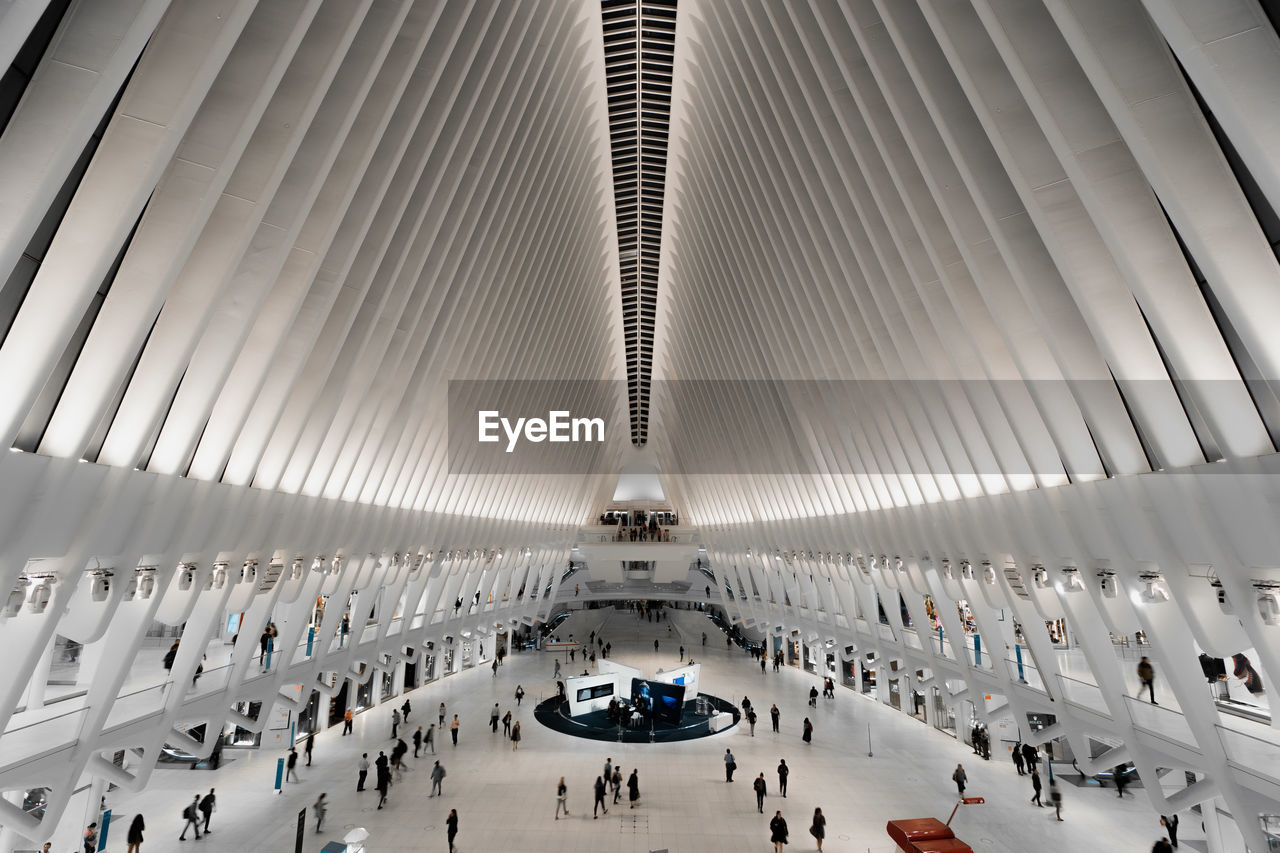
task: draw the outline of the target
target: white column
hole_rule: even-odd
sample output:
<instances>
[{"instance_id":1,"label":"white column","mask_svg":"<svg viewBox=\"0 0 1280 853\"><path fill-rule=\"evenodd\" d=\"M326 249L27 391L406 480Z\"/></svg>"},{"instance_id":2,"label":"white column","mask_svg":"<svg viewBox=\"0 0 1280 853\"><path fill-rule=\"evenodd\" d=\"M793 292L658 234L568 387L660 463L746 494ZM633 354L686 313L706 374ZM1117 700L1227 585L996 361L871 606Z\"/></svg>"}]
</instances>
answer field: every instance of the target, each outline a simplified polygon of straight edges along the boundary
<instances>
[{"instance_id":1,"label":"white column","mask_svg":"<svg viewBox=\"0 0 1280 853\"><path fill-rule=\"evenodd\" d=\"M103 661L106 643L105 637L95 641L84 644L80 653L80 664L77 676L77 686L88 687L93 681Z\"/></svg>"},{"instance_id":2,"label":"white column","mask_svg":"<svg viewBox=\"0 0 1280 853\"><path fill-rule=\"evenodd\" d=\"M49 640L30 678L22 700L23 705L29 710L44 707L45 697L57 635L53 635Z\"/></svg>"},{"instance_id":3,"label":"white column","mask_svg":"<svg viewBox=\"0 0 1280 853\"><path fill-rule=\"evenodd\" d=\"M0 827L0 849L11 850L15 849L18 844L22 842L23 838L6 827ZM5 791L1 796L10 803L20 808L24 798L23 791Z\"/></svg>"}]
</instances>

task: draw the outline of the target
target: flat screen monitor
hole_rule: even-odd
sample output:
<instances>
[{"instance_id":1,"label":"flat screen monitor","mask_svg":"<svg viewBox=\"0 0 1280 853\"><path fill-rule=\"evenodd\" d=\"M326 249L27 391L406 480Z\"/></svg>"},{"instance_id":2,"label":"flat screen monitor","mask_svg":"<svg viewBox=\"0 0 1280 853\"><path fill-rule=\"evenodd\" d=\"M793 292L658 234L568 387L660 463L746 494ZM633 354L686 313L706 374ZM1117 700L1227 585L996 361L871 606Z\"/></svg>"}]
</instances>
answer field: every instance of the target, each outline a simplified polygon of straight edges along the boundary
<instances>
[{"instance_id":1,"label":"flat screen monitor","mask_svg":"<svg viewBox=\"0 0 1280 853\"><path fill-rule=\"evenodd\" d=\"M611 696L614 692L614 685L611 683L605 683L583 688L577 690L577 702L585 702L593 699Z\"/></svg>"},{"instance_id":2,"label":"flat screen monitor","mask_svg":"<svg viewBox=\"0 0 1280 853\"><path fill-rule=\"evenodd\" d=\"M676 685L638 679L632 679L632 699L638 711L657 720L678 726L681 721L685 689L683 685Z\"/></svg>"}]
</instances>

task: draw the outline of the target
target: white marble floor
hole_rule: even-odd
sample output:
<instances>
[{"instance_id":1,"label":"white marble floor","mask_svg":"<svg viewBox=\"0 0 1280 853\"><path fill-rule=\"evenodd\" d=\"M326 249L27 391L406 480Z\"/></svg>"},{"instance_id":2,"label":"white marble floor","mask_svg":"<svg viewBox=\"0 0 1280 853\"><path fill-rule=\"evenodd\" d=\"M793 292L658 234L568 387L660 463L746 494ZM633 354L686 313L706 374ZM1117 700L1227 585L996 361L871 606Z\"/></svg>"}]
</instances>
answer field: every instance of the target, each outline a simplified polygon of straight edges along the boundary
<instances>
[{"instance_id":1,"label":"white marble floor","mask_svg":"<svg viewBox=\"0 0 1280 853\"><path fill-rule=\"evenodd\" d=\"M319 734L312 767L300 767L301 780L278 795L272 791L277 751L226 751L230 761L217 771L158 770L143 793L112 792L107 804L115 810L109 850L124 850L124 832L133 813L142 811L149 826L144 851L190 850L282 853L293 850L297 812L308 808L307 851L317 851L355 825L370 830L369 853L447 849L444 821L450 807L460 814L457 851L559 851L563 853L632 853L657 850L733 853L770 850L768 822L776 808L789 820L792 851L817 849L806 830L817 805L828 818L826 850L836 853L888 853L895 849L883 830L888 819L923 816L947 817L956 799L950 772L962 761L969 774L968 795L986 797L986 805L962 807L952 826L976 850L1002 852L1148 851L1159 833L1158 818L1142 795L1118 800L1112 791L1064 785L1065 823L1028 803L1029 786L1002 753L989 762L979 761L965 745L905 715L844 689L815 709L807 708L807 691L817 679L793 668L765 672L708 626L708 646L690 629L686 638L618 611L602 625L615 659L649 671L676 665L681 642L703 666L702 690L738 703L746 692L762 715L753 739L744 726L704 739L667 745L621 745L577 739L545 729L533 720L533 702L554 690L550 655L534 652L509 656L495 679L487 666L451 676L410 693L414 709L405 733L434 721L439 702L462 718L459 745L436 744L447 773L441 798L428 798L431 758L419 759L393 789L387 809L376 811L377 793L355 793L356 763L361 751L391 750L389 714L402 698L358 716L353 737L340 737L340 727ZM591 785L610 756L627 774L637 768L642 796L638 808L629 810L625 801L593 821ZM213 786L220 797L210 837L178 843L181 810L194 794ZM488 710L494 702L513 708L517 682L529 693L517 715L525 735L518 751L487 727ZM309 807L323 790L330 803L325 831L316 835ZM771 792L763 816L757 812L750 781L763 770ZM556 633L586 633L603 613L594 610L566 622ZM567 778L571 816L553 820L558 777ZM776 796L776 766L783 757L792 769L787 799ZM722 756L729 746L740 766L734 783L724 783ZM1184 849L1197 849L1198 821L1184 814ZM816 725L813 745L801 742L801 721L808 714ZM781 733L771 733L767 709L775 701L781 710ZM53 849L76 849L69 833ZM579 660L565 670L581 672Z\"/></svg>"}]
</instances>

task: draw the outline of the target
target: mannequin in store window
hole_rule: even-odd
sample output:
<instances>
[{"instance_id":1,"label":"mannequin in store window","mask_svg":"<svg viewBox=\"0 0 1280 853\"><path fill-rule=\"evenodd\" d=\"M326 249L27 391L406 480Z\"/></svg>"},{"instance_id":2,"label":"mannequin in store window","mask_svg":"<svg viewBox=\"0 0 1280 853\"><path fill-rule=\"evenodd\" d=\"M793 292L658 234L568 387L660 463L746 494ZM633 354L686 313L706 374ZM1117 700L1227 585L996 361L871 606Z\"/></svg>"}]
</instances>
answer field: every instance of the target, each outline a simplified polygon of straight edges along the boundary
<instances>
[{"instance_id":1,"label":"mannequin in store window","mask_svg":"<svg viewBox=\"0 0 1280 853\"><path fill-rule=\"evenodd\" d=\"M1256 696L1265 692L1263 682L1260 676L1252 666L1248 657L1242 653L1231 656L1234 668L1233 675L1242 681L1250 694Z\"/></svg>"}]
</instances>

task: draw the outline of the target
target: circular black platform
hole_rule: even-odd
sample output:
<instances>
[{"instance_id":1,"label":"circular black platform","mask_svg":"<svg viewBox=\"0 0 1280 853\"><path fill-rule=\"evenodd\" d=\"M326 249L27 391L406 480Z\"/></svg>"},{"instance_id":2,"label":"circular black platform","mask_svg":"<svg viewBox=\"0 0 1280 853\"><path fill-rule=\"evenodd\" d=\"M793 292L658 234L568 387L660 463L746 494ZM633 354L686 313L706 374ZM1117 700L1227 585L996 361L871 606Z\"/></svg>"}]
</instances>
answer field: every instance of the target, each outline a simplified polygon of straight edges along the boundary
<instances>
[{"instance_id":1,"label":"circular black platform","mask_svg":"<svg viewBox=\"0 0 1280 853\"><path fill-rule=\"evenodd\" d=\"M543 725L561 733L587 739L629 743L662 743L695 739L715 734L709 727L710 716L697 715L694 711L695 702L687 702L680 725L675 726L659 721L645 721L643 727L623 729L609 720L605 711L598 711L575 717L570 717L568 701L557 697L542 702L535 707L535 719ZM699 693L699 698L705 701L715 713L724 712L733 714L733 727L740 721L741 712L730 703L717 697Z\"/></svg>"}]
</instances>

